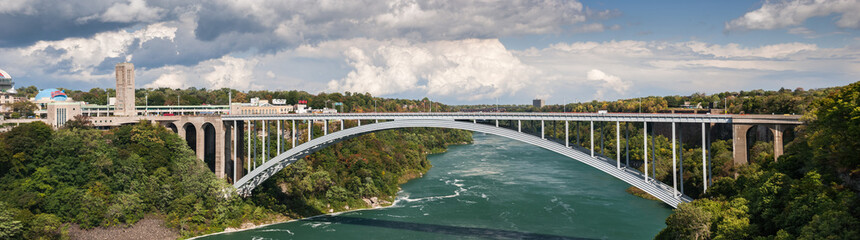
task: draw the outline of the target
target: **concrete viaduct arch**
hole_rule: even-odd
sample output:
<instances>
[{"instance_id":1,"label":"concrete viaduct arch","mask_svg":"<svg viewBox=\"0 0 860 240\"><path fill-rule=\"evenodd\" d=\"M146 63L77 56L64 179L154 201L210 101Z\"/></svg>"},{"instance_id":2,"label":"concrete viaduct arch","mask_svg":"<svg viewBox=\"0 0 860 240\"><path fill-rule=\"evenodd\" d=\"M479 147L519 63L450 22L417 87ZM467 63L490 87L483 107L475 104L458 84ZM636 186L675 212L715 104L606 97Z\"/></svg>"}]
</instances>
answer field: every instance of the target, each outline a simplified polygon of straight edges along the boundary
<instances>
[{"instance_id":1,"label":"concrete viaduct arch","mask_svg":"<svg viewBox=\"0 0 860 240\"><path fill-rule=\"evenodd\" d=\"M643 174L634 169L626 168L617 168L612 159L607 159L599 156L593 157L588 154L540 137L504 128L494 127L488 125L449 120L395 120L350 128L339 131L315 138L310 141L290 149L263 163L243 177L236 181L234 185L240 194L247 195L256 187L282 169L306 156L335 143L373 132L392 129L419 127L428 127L458 129L497 135L531 144L560 154L588 165L639 188L669 205L676 208L679 203L693 201L690 197L683 195L673 196L673 187L656 181L643 181Z\"/></svg>"},{"instance_id":2,"label":"concrete viaduct arch","mask_svg":"<svg viewBox=\"0 0 860 240\"><path fill-rule=\"evenodd\" d=\"M230 126L221 120L220 116L172 116L170 117L155 117L151 120L168 129L177 133L183 139L195 153L198 159L204 162L208 168L214 172L218 178L224 178L230 174L226 174L227 170L233 171L233 166L227 166L229 160L224 153L230 150L227 146L226 142L232 141L227 133Z\"/></svg>"}]
</instances>

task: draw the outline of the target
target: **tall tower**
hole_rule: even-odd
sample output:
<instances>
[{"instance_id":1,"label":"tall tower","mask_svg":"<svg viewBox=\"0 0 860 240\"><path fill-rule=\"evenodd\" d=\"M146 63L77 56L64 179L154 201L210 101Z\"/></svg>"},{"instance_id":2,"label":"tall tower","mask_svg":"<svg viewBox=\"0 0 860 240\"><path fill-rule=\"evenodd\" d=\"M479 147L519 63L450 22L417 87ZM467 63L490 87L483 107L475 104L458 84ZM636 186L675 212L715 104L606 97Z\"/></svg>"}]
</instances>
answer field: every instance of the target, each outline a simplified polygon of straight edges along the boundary
<instances>
[{"instance_id":1,"label":"tall tower","mask_svg":"<svg viewBox=\"0 0 860 240\"><path fill-rule=\"evenodd\" d=\"M137 115L135 107L135 84L134 65L131 63L118 63L115 68L116 74L116 101L114 115L119 116L135 116Z\"/></svg>"}]
</instances>

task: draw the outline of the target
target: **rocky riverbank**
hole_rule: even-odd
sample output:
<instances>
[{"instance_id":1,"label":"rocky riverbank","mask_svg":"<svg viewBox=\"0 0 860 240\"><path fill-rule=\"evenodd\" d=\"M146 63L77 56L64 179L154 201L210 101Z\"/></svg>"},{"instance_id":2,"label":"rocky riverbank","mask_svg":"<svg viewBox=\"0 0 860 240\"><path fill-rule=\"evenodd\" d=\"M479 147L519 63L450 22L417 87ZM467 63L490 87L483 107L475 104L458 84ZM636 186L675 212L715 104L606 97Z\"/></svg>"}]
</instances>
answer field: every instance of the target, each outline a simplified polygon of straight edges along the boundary
<instances>
[{"instance_id":1,"label":"rocky riverbank","mask_svg":"<svg viewBox=\"0 0 860 240\"><path fill-rule=\"evenodd\" d=\"M105 228L99 227L87 230L81 228L76 224L71 225L69 229L69 238L75 240L111 240L115 239L142 240L171 240L179 238L179 233L174 229L169 228L165 226L163 221L160 217L153 215L149 215L132 225L126 227L120 226Z\"/></svg>"}]
</instances>

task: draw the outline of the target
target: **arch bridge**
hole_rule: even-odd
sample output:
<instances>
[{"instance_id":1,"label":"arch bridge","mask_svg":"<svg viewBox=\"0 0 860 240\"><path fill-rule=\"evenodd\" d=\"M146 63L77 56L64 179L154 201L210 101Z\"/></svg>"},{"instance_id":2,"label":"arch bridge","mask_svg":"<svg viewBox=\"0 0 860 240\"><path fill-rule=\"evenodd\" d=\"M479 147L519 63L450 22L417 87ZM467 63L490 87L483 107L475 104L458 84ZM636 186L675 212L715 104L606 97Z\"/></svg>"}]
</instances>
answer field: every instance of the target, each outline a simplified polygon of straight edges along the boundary
<instances>
[{"instance_id":1,"label":"arch bridge","mask_svg":"<svg viewBox=\"0 0 860 240\"><path fill-rule=\"evenodd\" d=\"M212 149L216 152L214 162L206 158L210 150L206 149L202 155L199 140L195 142L198 156L206 161L218 176L233 182L239 194L248 196L255 187L285 167L329 145L365 134L390 129L425 127L456 129L492 134L531 144L557 153L583 163L632 185L673 207L693 199L683 193L683 165L678 162L676 135L680 129L696 129L701 125L701 134L686 130L687 135L701 135L703 191L707 190L711 177L710 160L707 154L711 137L709 131L716 124L730 124L735 141L734 164L747 164L746 139L747 132L752 126L761 125L772 129L774 141L775 158L782 152L782 131L800 123L798 116L751 115L672 114L516 113L351 113L343 114L223 115L220 124L212 124L215 145ZM653 129L657 126L671 126L672 158L672 183L663 183L654 179L653 155L651 172L649 177L649 124ZM625 133L624 146L627 156L622 162L622 122L627 129L628 124L642 124L644 130L641 134L645 140L642 147L644 162L629 162L629 130ZM606 128L615 125L616 159L611 159L595 151L595 122ZM578 126L588 122L590 149L571 144L571 121ZM545 129L546 121L555 124L564 123L564 139L547 137ZM180 128L185 130L185 137L196 134L204 127L191 124ZM212 142L206 137L202 149ZM296 123L307 127L297 128ZM561 135L553 132L552 136ZM641 166L644 171L637 170Z\"/></svg>"}]
</instances>

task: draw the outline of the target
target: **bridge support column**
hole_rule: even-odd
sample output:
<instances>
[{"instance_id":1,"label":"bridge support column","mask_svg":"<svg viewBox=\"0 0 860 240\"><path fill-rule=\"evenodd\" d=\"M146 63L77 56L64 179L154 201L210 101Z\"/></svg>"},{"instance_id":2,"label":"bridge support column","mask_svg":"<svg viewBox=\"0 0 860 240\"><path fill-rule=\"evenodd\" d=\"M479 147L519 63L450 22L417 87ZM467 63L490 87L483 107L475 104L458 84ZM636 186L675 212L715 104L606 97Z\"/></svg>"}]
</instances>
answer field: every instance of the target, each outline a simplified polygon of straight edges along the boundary
<instances>
[{"instance_id":1,"label":"bridge support column","mask_svg":"<svg viewBox=\"0 0 860 240\"><path fill-rule=\"evenodd\" d=\"M569 121L565 121L565 146L569 148Z\"/></svg>"},{"instance_id":2,"label":"bridge support column","mask_svg":"<svg viewBox=\"0 0 860 240\"><path fill-rule=\"evenodd\" d=\"M644 172L645 180L647 183L648 179L648 141L647 126L647 122L643 122L643 144L644 166Z\"/></svg>"},{"instance_id":3,"label":"bridge support column","mask_svg":"<svg viewBox=\"0 0 860 240\"><path fill-rule=\"evenodd\" d=\"M706 143L706 137L707 139L705 123L703 121L702 126L702 161L703 167L702 165L703 177L703 193L707 190L708 182L707 168L705 167L707 166L706 159L706 153L708 149Z\"/></svg>"},{"instance_id":4,"label":"bridge support column","mask_svg":"<svg viewBox=\"0 0 860 240\"><path fill-rule=\"evenodd\" d=\"M518 132L522 132L521 128L522 124L521 125L521 120L517 120L518 122Z\"/></svg>"},{"instance_id":5,"label":"bridge support column","mask_svg":"<svg viewBox=\"0 0 860 240\"><path fill-rule=\"evenodd\" d=\"M676 126L675 122L672 122L672 147L673 169L672 171L673 175L673 190L674 188L673 196L678 199L677 177L677 164L676 137Z\"/></svg>"},{"instance_id":6,"label":"bridge support column","mask_svg":"<svg viewBox=\"0 0 860 240\"><path fill-rule=\"evenodd\" d=\"M783 143L783 132L782 125L777 124L770 128L770 131L771 129L773 135L774 159L775 163L778 160L779 156L783 155L784 150Z\"/></svg>"},{"instance_id":7,"label":"bridge support column","mask_svg":"<svg viewBox=\"0 0 860 240\"><path fill-rule=\"evenodd\" d=\"M196 153L197 157L200 161L204 161L205 159L205 141L206 143L205 134L205 129L203 129L203 124L193 124L195 125L196 133Z\"/></svg>"},{"instance_id":8,"label":"bridge support column","mask_svg":"<svg viewBox=\"0 0 860 240\"><path fill-rule=\"evenodd\" d=\"M309 120L307 121L308 123L308 141L309 143L312 139L312 130L313 120Z\"/></svg>"},{"instance_id":9,"label":"bridge support column","mask_svg":"<svg viewBox=\"0 0 860 240\"><path fill-rule=\"evenodd\" d=\"M328 128L327 125L328 127L328 122L329 120L327 119L323 121L324 123L324 136L327 135Z\"/></svg>"},{"instance_id":10,"label":"bridge support column","mask_svg":"<svg viewBox=\"0 0 860 240\"><path fill-rule=\"evenodd\" d=\"M292 120L291 137L292 144L292 148L295 148L296 144L296 134L297 128L296 130L295 120Z\"/></svg>"},{"instance_id":11,"label":"bridge support column","mask_svg":"<svg viewBox=\"0 0 860 240\"><path fill-rule=\"evenodd\" d=\"M473 124L476 124L477 123L475 118L474 120L473 118Z\"/></svg>"},{"instance_id":12,"label":"bridge support column","mask_svg":"<svg viewBox=\"0 0 860 240\"><path fill-rule=\"evenodd\" d=\"M227 155L225 154L225 150L228 146L227 142L230 140L226 131L228 131L226 125L221 121L213 123L213 127L215 127L215 166L216 176L221 179L227 178L226 171Z\"/></svg>"},{"instance_id":13,"label":"bridge support column","mask_svg":"<svg viewBox=\"0 0 860 240\"><path fill-rule=\"evenodd\" d=\"M262 152L261 150L262 156L262 161L264 162L269 159L268 155L267 154L268 147L267 142L267 138L269 137L268 133L266 129L267 123L265 120L262 120L262 135L263 133L261 148L262 146Z\"/></svg>"},{"instance_id":14,"label":"bridge support column","mask_svg":"<svg viewBox=\"0 0 860 240\"><path fill-rule=\"evenodd\" d=\"M617 151L616 155L617 161L617 167L618 169L622 168L620 166L620 122L618 121L616 121L616 145Z\"/></svg>"},{"instance_id":15,"label":"bridge support column","mask_svg":"<svg viewBox=\"0 0 860 240\"><path fill-rule=\"evenodd\" d=\"M279 155L281 152L281 141L282 137L281 126L281 120L276 120L277 130L277 151L275 155Z\"/></svg>"},{"instance_id":16,"label":"bridge support column","mask_svg":"<svg viewBox=\"0 0 860 240\"><path fill-rule=\"evenodd\" d=\"M754 125L746 124L732 124L733 132L733 163L735 167L737 167L748 164L747 145L747 131Z\"/></svg>"},{"instance_id":17,"label":"bridge support column","mask_svg":"<svg viewBox=\"0 0 860 240\"><path fill-rule=\"evenodd\" d=\"M592 121L590 121L590 149L591 157L594 157L594 122Z\"/></svg>"},{"instance_id":18,"label":"bridge support column","mask_svg":"<svg viewBox=\"0 0 860 240\"><path fill-rule=\"evenodd\" d=\"M340 122L340 129L341 131L344 130L344 120L341 119Z\"/></svg>"},{"instance_id":19,"label":"bridge support column","mask_svg":"<svg viewBox=\"0 0 860 240\"><path fill-rule=\"evenodd\" d=\"M251 149L252 151L251 144L252 140L251 135L251 122L249 119L247 126L248 130L247 139L248 143L247 154L247 159L246 159L248 171L249 173L252 169L251 168Z\"/></svg>"},{"instance_id":20,"label":"bridge support column","mask_svg":"<svg viewBox=\"0 0 860 240\"><path fill-rule=\"evenodd\" d=\"M630 166L629 161L630 152L629 149L629 123L625 123L625 147L626 159L626 163L625 168Z\"/></svg>"},{"instance_id":21,"label":"bridge support column","mask_svg":"<svg viewBox=\"0 0 860 240\"><path fill-rule=\"evenodd\" d=\"M361 119L358 119L357 122L357 126L361 126Z\"/></svg>"},{"instance_id":22,"label":"bridge support column","mask_svg":"<svg viewBox=\"0 0 860 240\"><path fill-rule=\"evenodd\" d=\"M232 146L230 150L231 158L233 162L233 169L231 178L233 183L237 180L236 175L237 177L236 170L236 161L237 163L236 155L237 157L236 150L238 146L237 131L236 125L237 127L237 121L234 120L232 123L230 130L229 128L231 139L230 145Z\"/></svg>"},{"instance_id":23,"label":"bridge support column","mask_svg":"<svg viewBox=\"0 0 860 240\"><path fill-rule=\"evenodd\" d=\"M495 121L495 126L498 127L499 127L499 121L497 118Z\"/></svg>"},{"instance_id":24,"label":"bridge support column","mask_svg":"<svg viewBox=\"0 0 860 240\"><path fill-rule=\"evenodd\" d=\"M544 129L544 120L541 120L541 138L543 139L547 139L545 138Z\"/></svg>"},{"instance_id":25,"label":"bridge support column","mask_svg":"<svg viewBox=\"0 0 860 240\"><path fill-rule=\"evenodd\" d=\"M244 160L240 157L245 157L242 153L244 144L243 145L244 133L244 121L234 121L234 148L233 152L234 164L234 182L244 176Z\"/></svg>"}]
</instances>

